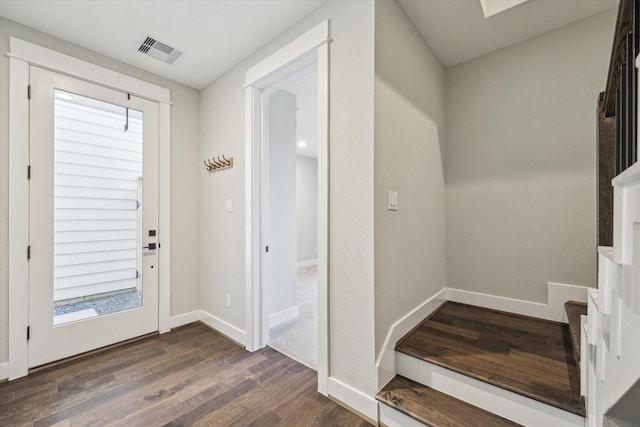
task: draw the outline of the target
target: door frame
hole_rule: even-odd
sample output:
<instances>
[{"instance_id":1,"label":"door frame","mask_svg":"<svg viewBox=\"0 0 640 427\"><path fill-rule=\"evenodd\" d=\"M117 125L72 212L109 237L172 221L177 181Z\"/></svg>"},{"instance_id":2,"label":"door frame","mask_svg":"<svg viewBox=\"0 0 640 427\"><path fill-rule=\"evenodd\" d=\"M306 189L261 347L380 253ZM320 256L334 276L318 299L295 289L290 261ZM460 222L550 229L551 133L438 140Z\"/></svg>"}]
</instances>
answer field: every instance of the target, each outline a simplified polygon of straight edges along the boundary
<instances>
[{"instance_id":1,"label":"door frame","mask_svg":"<svg viewBox=\"0 0 640 427\"><path fill-rule=\"evenodd\" d=\"M245 246L246 316L247 348L251 351L264 347L268 320L266 305L266 293L262 259L264 243L262 239L264 225L262 211L264 193L264 153L262 149L264 130L264 90L272 83L286 76L278 73L288 66L297 63L304 63L305 57L315 54L318 83L318 253L318 392L328 395L329 361L329 155L329 21L325 20L264 60L247 70L245 85L245 133L246 137L245 218Z\"/></svg>"},{"instance_id":2,"label":"door frame","mask_svg":"<svg viewBox=\"0 0 640 427\"><path fill-rule=\"evenodd\" d=\"M8 376L10 380L28 375L28 345L27 336L29 300L29 266L26 253L29 242L29 215L24 214L29 211L29 182L27 178L27 168L29 164L29 102L27 89L29 84L29 67L32 65L153 101L159 104L159 165L159 240L163 246L159 256L159 333L170 331L170 116L170 93L167 89L10 36L9 101L9 314L9 362Z\"/></svg>"}]
</instances>

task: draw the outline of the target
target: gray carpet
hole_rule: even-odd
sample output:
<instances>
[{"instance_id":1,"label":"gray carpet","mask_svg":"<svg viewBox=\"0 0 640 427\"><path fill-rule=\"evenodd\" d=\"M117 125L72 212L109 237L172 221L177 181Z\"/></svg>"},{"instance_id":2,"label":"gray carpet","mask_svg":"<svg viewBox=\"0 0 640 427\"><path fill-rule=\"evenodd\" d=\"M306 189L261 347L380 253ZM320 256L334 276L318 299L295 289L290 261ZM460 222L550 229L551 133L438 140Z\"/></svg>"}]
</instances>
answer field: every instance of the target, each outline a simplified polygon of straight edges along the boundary
<instances>
[{"instance_id":1,"label":"gray carpet","mask_svg":"<svg viewBox=\"0 0 640 427\"><path fill-rule=\"evenodd\" d=\"M297 287L297 297L300 313L299 318L284 323L270 329L270 340L268 345L283 354L315 370L317 370L317 266L298 268Z\"/></svg>"}]
</instances>

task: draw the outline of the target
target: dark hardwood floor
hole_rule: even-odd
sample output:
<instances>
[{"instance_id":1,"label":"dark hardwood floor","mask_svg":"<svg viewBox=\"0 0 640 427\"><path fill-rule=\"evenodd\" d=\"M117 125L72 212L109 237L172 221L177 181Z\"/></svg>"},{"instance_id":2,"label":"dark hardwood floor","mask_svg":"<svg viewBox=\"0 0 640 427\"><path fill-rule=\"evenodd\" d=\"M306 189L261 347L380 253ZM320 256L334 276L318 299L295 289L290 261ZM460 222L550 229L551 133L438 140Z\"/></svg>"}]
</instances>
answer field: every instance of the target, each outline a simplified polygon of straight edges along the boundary
<instances>
[{"instance_id":1,"label":"dark hardwood floor","mask_svg":"<svg viewBox=\"0 0 640 427\"><path fill-rule=\"evenodd\" d=\"M269 348L249 353L201 323L193 323L167 333L99 352L33 373L27 377L0 384L0 426L85 426L89 425L150 426L366 426L370 424L317 392L317 373Z\"/></svg>"},{"instance_id":2,"label":"dark hardwood floor","mask_svg":"<svg viewBox=\"0 0 640 427\"><path fill-rule=\"evenodd\" d=\"M401 340L395 350L460 373L582 416L585 415L584 400L580 398L579 378L574 358L567 325L559 323L510 314L447 301L437 312L427 319L416 329Z\"/></svg>"}]
</instances>

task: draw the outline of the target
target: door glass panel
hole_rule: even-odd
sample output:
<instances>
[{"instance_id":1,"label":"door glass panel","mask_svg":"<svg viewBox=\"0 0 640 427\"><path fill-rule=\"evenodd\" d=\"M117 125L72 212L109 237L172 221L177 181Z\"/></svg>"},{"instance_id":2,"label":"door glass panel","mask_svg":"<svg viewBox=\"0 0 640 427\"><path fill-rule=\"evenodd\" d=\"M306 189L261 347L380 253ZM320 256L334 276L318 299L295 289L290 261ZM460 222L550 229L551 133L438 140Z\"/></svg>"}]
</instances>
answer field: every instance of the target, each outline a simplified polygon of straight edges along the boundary
<instances>
[{"instance_id":1,"label":"door glass panel","mask_svg":"<svg viewBox=\"0 0 640 427\"><path fill-rule=\"evenodd\" d=\"M142 267L142 233L143 117L142 112L56 89L54 100L54 198L53 323L57 325L141 307L143 294Z\"/></svg>"}]
</instances>

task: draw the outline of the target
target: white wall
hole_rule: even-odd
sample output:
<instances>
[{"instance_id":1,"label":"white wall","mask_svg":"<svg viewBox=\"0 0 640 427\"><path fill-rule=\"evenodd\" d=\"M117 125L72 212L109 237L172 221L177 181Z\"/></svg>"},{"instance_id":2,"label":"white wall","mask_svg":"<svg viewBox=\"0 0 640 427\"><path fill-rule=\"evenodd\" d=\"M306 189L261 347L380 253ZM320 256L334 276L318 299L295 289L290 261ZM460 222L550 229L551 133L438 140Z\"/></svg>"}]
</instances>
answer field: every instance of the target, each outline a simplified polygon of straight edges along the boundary
<instances>
[{"instance_id":1,"label":"white wall","mask_svg":"<svg viewBox=\"0 0 640 427\"><path fill-rule=\"evenodd\" d=\"M266 243L269 247L268 260L268 316L293 307L297 305L296 290L297 271L296 260L296 135L296 96L282 89L268 96L268 156L269 174L268 185L269 189L268 198L268 237Z\"/></svg>"},{"instance_id":2,"label":"white wall","mask_svg":"<svg viewBox=\"0 0 640 427\"><path fill-rule=\"evenodd\" d=\"M445 287L445 196L444 179L440 149L444 139L444 95L445 73L444 69L396 1L378 0L376 4L375 67L375 265L376 353L380 352L385 337L393 323ZM398 211L387 211L388 190L398 191Z\"/></svg>"},{"instance_id":3,"label":"white wall","mask_svg":"<svg viewBox=\"0 0 640 427\"><path fill-rule=\"evenodd\" d=\"M8 355L8 212L8 135L9 113L8 108L9 86L9 60L5 55L9 47L9 37L13 36L57 51L170 89L172 102L171 113L171 224L172 230L171 285L171 314L175 315L198 309L199 256L197 243L199 239L198 220L198 177L201 161L198 150L199 136L199 91L121 63L91 51L63 41L5 19L0 19L0 363L7 361Z\"/></svg>"},{"instance_id":4,"label":"white wall","mask_svg":"<svg viewBox=\"0 0 640 427\"><path fill-rule=\"evenodd\" d=\"M610 11L448 69L446 76L446 135L447 283L449 287L545 303L547 281L594 287L596 282L596 104L598 93L604 90L616 14Z\"/></svg>"},{"instance_id":5,"label":"white wall","mask_svg":"<svg viewBox=\"0 0 640 427\"><path fill-rule=\"evenodd\" d=\"M313 260L317 258L318 215L317 200L317 192L318 180L317 171L318 163L317 159L301 156L296 156L296 199L297 221L297 262Z\"/></svg>"},{"instance_id":6,"label":"white wall","mask_svg":"<svg viewBox=\"0 0 640 427\"><path fill-rule=\"evenodd\" d=\"M245 331L244 226L244 179L247 160L244 156L244 82L247 69L322 21L330 18L331 43L330 48L330 174L329 183L330 203L329 270L330 302L329 315L331 336L329 346L330 375L371 396L377 391L374 356L373 233L373 126L374 3L369 1L330 1L295 26L235 67L201 92L201 156L225 153L235 157L234 168L224 175L209 176L201 170L201 200L200 215L202 271L200 292L202 308L222 320ZM224 214L224 201L227 197L235 200L234 214ZM224 308L225 293L232 293L233 305L231 309ZM214 235L226 243L221 245L212 239Z\"/></svg>"}]
</instances>

